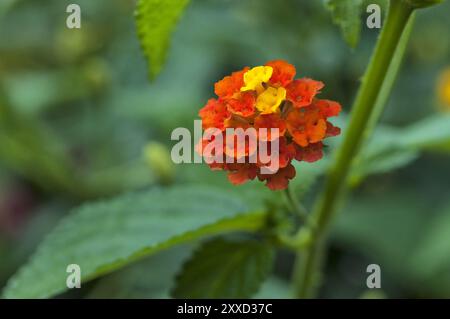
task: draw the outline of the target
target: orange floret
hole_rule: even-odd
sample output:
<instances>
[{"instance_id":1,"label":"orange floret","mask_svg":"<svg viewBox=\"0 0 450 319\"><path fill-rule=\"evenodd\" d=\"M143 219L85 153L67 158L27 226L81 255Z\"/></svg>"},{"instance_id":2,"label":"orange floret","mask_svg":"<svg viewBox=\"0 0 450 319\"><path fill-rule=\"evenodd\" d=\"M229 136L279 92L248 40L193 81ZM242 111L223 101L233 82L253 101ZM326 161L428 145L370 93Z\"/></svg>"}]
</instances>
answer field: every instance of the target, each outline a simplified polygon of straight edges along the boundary
<instances>
[{"instance_id":1,"label":"orange floret","mask_svg":"<svg viewBox=\"0 0 450 319\"><path fill-rule=\"evenodd\" d=\"M322 140L326 136L327 126L326 121L321 114L318 108L312 107L307 108L299 109L294 109L290 111L286 119L287 121L287 129L295 142L300 146L305 147L312 143L316 143Z\"/></svg>"},{"instance_id":2,"label":"orange floret","mask_svg":"<svg viewBox=\"0 0 450 319\"><path fill-rule=\"evenodd\" d=\"M296 146L296 152L295 159L299 161L312 162L319 160L323 157L323 143L321 142L317 142L319 143L314 143L310 144L306 147L302 147Z\"/></svg>"},{"instance_id":3,"label":"orange floret","mask_svg":"<svg viewBox=\"0 0 450 319\"><path fill-rule=\"evenodd\" d=\"M331 117L337 116L341 111L341 105L338 103L334 101L319 99L315 99L313 102L314 105L320 109L320 111L326 118Z\"/></svg>"},{"instance_id":4,"label":"orange floret","mask_svg":"<svg viewBox=\"0 0 450 319\"><path fill-rule=\"evenodd\" d=\"M287 99L293 103L294 107L299 108L307 106L311 104L315 95L319 93L324 86L323 82L313 80L308 78L299 79L292 82L286 87L287 93Z\"/></svg>"},{"instance_id":5,"label":"orange floret","mask_svg":"<svg viewBox=\"0 0 450 319\"><path fill-rule=\"evenodd\" d=\"M279 169L277 173L273 174L258 174L258 179L261 181L266 181L266 185L269 189L274 190L282 190L287 188L289 181L295 177L296 173L295 169L291 163L285 167Z\"/></svg>"},{"instance_id":6,"label":"orange floret","mask_svg":"<svg viewBox=\"0 0 450 319\"><path fill-rule=\"evenodd\" d=\"M254 127L258 130L262 128L266 128L266 135L259 131L258 137L264 140L271 141L279 137L284 135L286 131L286 126L285 121L281 118L279 113L273 113L269 114L262 114L256 117L254 121ZM278 128L278 135L272 136L271 128Z\"/></svg>"},{"instance_id":7,"label":"orange floret","mask_svg":"<svg viewBox=\"0 0 450 319\"><path fill-rule=\"evenodd\" d=\"M233 72L231 76L227 76L222 79L215 84L215 91L216 95L222 98L232 98L235 93L239 92L244 83L243 75L250 69L246 66L242 71Z\"/></svg>"},{"instance_id":8,"label":"orange floret","mask_svg":"<svg viewBox=\"0 0 450 319\"><path fill-rule=\"evenodd\" d=\"M271 77L269 81L270 84L277 87L281 86L286 87L290 83L291 83L295 76L296 72L296 68L291 64L283 60L274 60L266 63L266 66L269 66L273 68L273 72Z\"/></svg>"},{"instance_id":9,"label":"orange floret","mask_svg":"<svg viewBox=\"0 0 450 319\"><path fill-rule=\"evenodd\" d=\"M228 178L231 183L235 185L239 185L244 183L248 181L249 180L253 180L257 175L258 168L256 165L252 164L233 164L235 165L230 165L230 170L228 173Z\"/></svg>"},{"instance_id":10,"label":"orange floret","mask_svg":"<svg viewBox=\"0 0 450 319\"><path fill-rule=\"evenodd\" d=\"M227 105L228 109L231 113L245 117L249 117L255 113L255 106L256 100L254 92L250 91L239 93L236 97L231 99L227 101Z\"/></svg>"},{"instance_id":11,"label":"orange floret","mask_svg":"<svg viewBox=\"0 0 450 319\"><path fill-rule=\"evenodd\" d=\"M226 119L230 118L231 115L227 109L226 105L220 100L214 99L210 99L204 107L199 111L199 115L202 120L202 125L203 129L213 128L217 128L221 130L225 129L224 123Z\"/></svg>"}]
</instances>

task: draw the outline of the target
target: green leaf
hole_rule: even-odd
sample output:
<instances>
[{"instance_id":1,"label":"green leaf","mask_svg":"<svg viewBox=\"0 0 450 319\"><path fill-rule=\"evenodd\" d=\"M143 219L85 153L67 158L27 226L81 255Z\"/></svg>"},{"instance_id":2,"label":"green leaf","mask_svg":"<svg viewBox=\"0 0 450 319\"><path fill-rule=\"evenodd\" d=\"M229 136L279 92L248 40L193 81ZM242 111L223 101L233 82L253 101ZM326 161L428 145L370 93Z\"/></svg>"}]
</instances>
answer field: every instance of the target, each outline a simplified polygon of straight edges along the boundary
<instances>
[{"instance_id":1,"label":"green leaf","mask_svg":"<svg viewBox=\"0 0 450 319\"><path fill-rule=\"evenodd\" d=\"M156 77L160 72L165 61L170 41L170 36L178 20L189 2L189 0L139 0L137 4L136 17L137 32L144 54L148 60L149 68L149 73L152 78Z\"/></svg>"},{"instance_id":2,"label":"green leaf","mask_svg":"<svg viewBox=\"0 0 450 319\"><path fill-rule=\"evenodd\" d=\"M265 213L247 213L262 207L251 207L238 196L209 187L186 186L163 189L152 189L148 191L121 196L111 200L85 205L76 209L57 226L41 244L32 258L8 283L4 296L8 298L45 298L66 291L67 265L78 264L81 268L82 283L113 271L160 250L204 236L234 231L256 231L265 224Z\"/></svg>"},{"instance_id":3,"label":"green leaf","mask_svg":"<svg viewBox=\"0 0 450 319\"><path fill-rule=\"evenodd\" d=\"M361 28L361 19L360 21L362 6L362 0L326 0L325 3L327 9L331 11L333 22L340 27L342 35L350 47L355 48L359 41L360 34Z\"/></svg>"},{"instance_id":4,"label":"green leaf","mask_svg":"<svg viewBox=\"0 0 450 319\"><path fill-rule=\"evenodd\" d=\"M178 275L176 286L173 291L173 296L177 298L248 298L258 291L262 283L270 273L272 267L274 256L274 250L268 243L251 240L233 241L221 239L215 239L202 246L184 266L182 272Z\"/></svg>"},{"instance_id":5,"label":"green leaf","mask_svg":"<svg viewBox=\"0 0 450 319\"><path fill-rule=\"evenodd\" d=\"M170 298L170 288L179 269L185 260L190 257L192 250L191 245L180 245L168 250L162 251L140 262L136 263L100 279L98 284L90 291L87 297L93 299L121 299L125 298L129 299L152 298Z\"/></svg>"}]
</instances>

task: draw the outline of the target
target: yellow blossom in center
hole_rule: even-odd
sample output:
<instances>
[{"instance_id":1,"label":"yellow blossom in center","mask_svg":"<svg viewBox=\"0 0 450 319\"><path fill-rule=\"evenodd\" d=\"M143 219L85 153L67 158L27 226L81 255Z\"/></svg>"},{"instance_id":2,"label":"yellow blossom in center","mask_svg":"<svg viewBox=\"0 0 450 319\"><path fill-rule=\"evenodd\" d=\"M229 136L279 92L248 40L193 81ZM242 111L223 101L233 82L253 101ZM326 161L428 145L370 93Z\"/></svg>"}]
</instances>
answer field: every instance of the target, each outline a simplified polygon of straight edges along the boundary
<instances>
[{"instance_id":1,"label":"yellow blossom in center","mask_svg":"<svg viewBox=\"0 0 450 319\"><path fill-rule=\"evenodd\" d=\"M269 66L258 66L251 69L245 73L243 77L245 85L241 89L241 91L255 90L259 92L264 89L262 83L268 82L271 77L273 72L273 68Z\"/></svg>"},{"instance_id":2,"label":"yellow blossom in center","mask_svg":"<svg viewBox=\"0 0 450 319\"><path fill-rule=\"evenodd\" d=\"M256 103L256 107L262 114L266 114L273 113L277 111L281 103L286 97L286 89L282 87L276 88L272 87L268 87L267 89L260 94L257 98Z\"/></svg>"}]
</instances>

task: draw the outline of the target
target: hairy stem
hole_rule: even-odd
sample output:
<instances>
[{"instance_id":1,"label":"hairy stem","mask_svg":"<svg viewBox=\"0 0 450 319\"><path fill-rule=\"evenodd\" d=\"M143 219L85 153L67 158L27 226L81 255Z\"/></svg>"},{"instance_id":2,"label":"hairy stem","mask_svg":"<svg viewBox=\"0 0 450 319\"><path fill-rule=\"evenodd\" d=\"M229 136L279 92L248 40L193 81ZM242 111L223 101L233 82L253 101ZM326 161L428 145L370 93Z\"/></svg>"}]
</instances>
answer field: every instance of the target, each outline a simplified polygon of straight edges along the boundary
<instances>
[{"instance_id":1,"label":"hairy stem","mask_svg":"<svg viewBox=\"0 0 450 319\"><path fill-rule=\"evenodd\" d=\"M392 0L390 4L387 20L379 38L370 62L366 71L351 112L350 121L346 131L344 139L337 153L335 162L328 173L323 192L317 201L311 216L311 224L314 226L310 243L304 252L298 253L294 274L295 295L300 298L309 298L313 296L320 274L320 267L328 226L336 212L340 196L346 187L350 169L363 140L367 137L366 128L371 121L381 91L399 42L413 11L412 7L405 2L398 0Z\"/></svg>"}]
</instances>

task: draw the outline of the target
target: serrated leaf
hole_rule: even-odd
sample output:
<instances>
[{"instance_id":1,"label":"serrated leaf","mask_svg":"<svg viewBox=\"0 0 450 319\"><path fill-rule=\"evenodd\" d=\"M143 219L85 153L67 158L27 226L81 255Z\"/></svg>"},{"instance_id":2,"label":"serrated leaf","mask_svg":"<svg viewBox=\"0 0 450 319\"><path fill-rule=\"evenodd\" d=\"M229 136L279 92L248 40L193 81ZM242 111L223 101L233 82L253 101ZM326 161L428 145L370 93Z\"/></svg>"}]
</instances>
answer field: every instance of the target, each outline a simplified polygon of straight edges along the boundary
<instances>
[{"instance_id":1,"label":"serrated leaf","mask_svg":"<svg viewBox=\"0 0 450 319\"><path fill-rule=\"evenodd\" d=\"M361 20L362 0L326 0L325 3L326 8L331 11L333 22L340 27L342 35L347 43L353 48L358 44L361 30Z\"/></svg>"},{"instance_id":2,"label":"serrated leaf","mask_svg":"<svg viewBox=\"0 0 450 319\"><path fill-rule=\"evenodd\" d=\"M189 2L189 0L139 0L137 4L136 13L136 22L138 35L144 54L148 61L149 69L149 73L152 79L159 74L165 61L170 41L170 37L181 15Z\"/></svg>"},{"instance_id":3,"label":"serrated leaf","mask_svg":"<svg viewBox=\"0 0 450 319\"><path fill-rule=\"evenodd\" d=\"M168 250L160 252L140 262L131 265L112 274L106 276L100 279L98 284L89 292L87 298L92 299L117 299L168 298L170 297L170 288L176 275L184 261L189 258L192 252L192 245L180 245Z\"/></svg>"},{"instance_id":4,"label":"serrated leaf","mask_svg":"<svg viewBox=\"0 0 450 319\"><path fill-rule=\"evenodd\" d=\"M274 256L274 251L271 245L267 243L261 242L255 240L233 241L222 239L215 239L202 246L184 266L182 271L177 278L176 286L173 291L173 296L177 298L248 298L258 291L262 283L268 276L272 267Z\"/></svg>"},{"instance_id":5,"label":"serrated leaf","mask_svg":"<svg viewBox=\"0 0 450 319\"><path fill-rule=\"evenodd\" d=\"M184 187L175 187L171 189L152 189L148 191L121 196L114 199L87 205L77 208L58 225L40 245L31 259L9 282L3 295L8 298L45 298L66 291L66 269L69 264L78 264L81 268L81 279L82 283L110 272L163 249L204 236L238 230L247 231L256 231L264 225L265 213L248 213L252 209L246 202L235 195L217 189L185 185Z\"/></svg>"}]
</instances>

